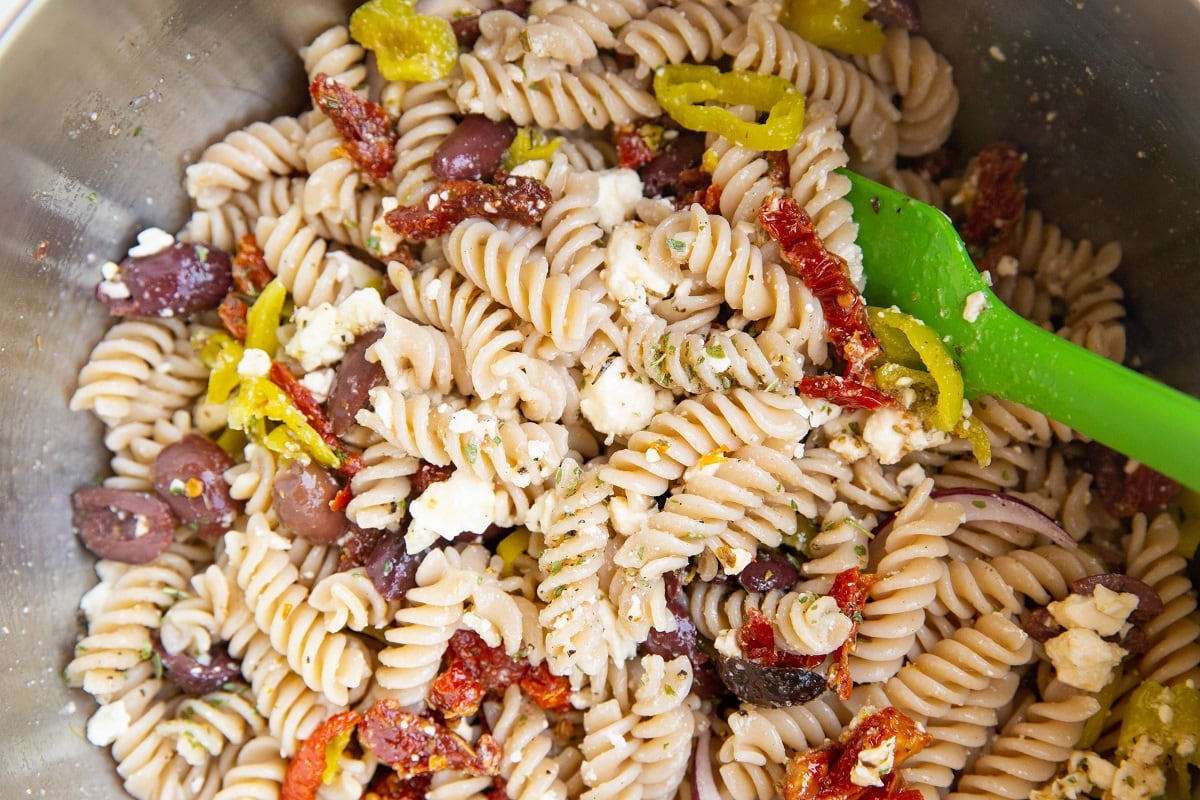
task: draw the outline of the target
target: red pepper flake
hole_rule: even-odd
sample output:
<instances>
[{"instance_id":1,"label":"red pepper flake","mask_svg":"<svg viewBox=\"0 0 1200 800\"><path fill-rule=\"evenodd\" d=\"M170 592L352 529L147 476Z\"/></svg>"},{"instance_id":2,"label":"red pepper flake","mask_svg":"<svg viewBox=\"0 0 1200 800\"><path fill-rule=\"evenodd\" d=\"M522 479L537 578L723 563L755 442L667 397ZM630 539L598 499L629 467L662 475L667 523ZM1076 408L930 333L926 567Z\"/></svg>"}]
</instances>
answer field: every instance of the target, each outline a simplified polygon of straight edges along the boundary
<instances>
[{"instance_id":1,"label":"red pepper flake","mask_svg":"<svg viewBox=\"0 0 1200 800\"><path fill-rule=\"evenodd\" d=\"M323 723L306 739L302 742L288 765L280 793L280 800L313 800L322 784L322 777L327 767L326 747L337 738L354 730L363 718L357 711L347 711L332 716Z\"/></svg>"},{"instance_id":2,"label":"red pepper flake","mask_svg":"<svg viewBox=\"0 0 1200 800\"><path fill-rule=\"evenodd\" d=\"M1164 509L1180 488L1178 483L1142 464L1137 464L1133 469L1129 469L1129 460L1123 455L1094 441L1088 445L1089 470L1095 479L1095 490L1108 513L1119 519L1129 518L1138 513L1153 514Z\"/></svg>"},{"instance_id":3,"label":"red pepper flake","mask_svg":"<svg viewBox=\"0 0 1200 800\"><path fill-rule=\"evenodd\" d=\"M256 297L275 276L272 272L266 262L264 253L253 234L249 233L240 238L232 262L232 270L234 289L247 297Z\"/></svg>"},{"instance_id":4,"label":"red pepper flake","mask_svg":"<svg viewBox=\"0 0 1200 800\"><path fill-rule=\"evenodd\" d=\"M501 648L488 646L477 633L463 629L455 632L448 644L443 671L435 680L431 688L428 703L448 717L467 716L476 712L482 699L489 693L503 693L512 683L518 683L535 702L549 710L565 710L568 706L570 687L565 677L551 675L544 664L534 667L524 658L514 659Z\"/></svg>"},{"instance_id":5,"label":"red pepper flake","mask_svg":"<svg viewBox=\"0 0 1200 800\"><path fill-rule=\"evenodd\" d=\"M933 738L913 720L895 708L889 706L874 712L860 721L844 739L794 756L787 765L783 795L786 800L915 800L921 796L906 787L898 771L902 763L931 743ZM895 739L893 769L882 777L883 787L866 787L855 784L851 776L862 752L878 747L887 739Z\"/></svg>"},{"instance_id":6,"label":"red pepper flake","mask_svg":"<svg viewBox=\"0 0 1200 800\"><path fill-rule=\"evenodd\" d=\"M614 134L619 164L623 168L636 170L650 162L655 157L656 153L643 136L640 126L629 124L616 127Z\"/></svg>"},{"instance_id":7,"label":"red pepper flake","mask_svg":"<svg viewBox=\"0 0 1200 800\"><path fill-rule=\"evenodd\" d=\"M512 220L525 225L533 225L539 223L553 201L548 186L535 179L497 171L494 183L463 180L441 180L428 196L414 205L400 207L388 212L385 218L388 225L404 238L414 241L424 241L446 234L460 222L471 217Z\"/></svg>"},{"instance_id":8,"label":"red pepper flake","mask_svg":"<svg viewBox=\"0 0 1200 800\"><path fill-rule=\"evenodd\" d=\"M309 90L313 103L331 119L343 139L346 152L363 172L377 180L382 180L390 176L395 163L395 145L398 137L389 114L381 105L361 98L348 87L323 73L318 73L311 82Z\"/></svg>"},{"instance_id":9,"label":"red pepper flake","mask_svg":"<svg viewBox=\"0 0 1200 800\"><path fill-rule=\"evenodd\" d=\"M861 572L858 567L852 567L838 574L835 578L829 594L834 598L843 614L851 619L852 623L848 638L833 652L833 658L827 677L827 685L843 699L849 700L852 688L852 680L849 672L848 661L849 656L855 649L858 626L862 618L861 611L873 586L878 581L878 576Z\"/></svg>"},{"instance_id":10,"label":"red pepper flake","mask_svg":"<svg viewBox=\"0 0 1200 800\"><path fill-rule=\"evenodd\" d=\"M773 239L779 243L785 260L821 303L832 344L840 357L846 362L844 377L870 387L875 383L870 364L882 353L878 343L870 330L865 302L852 281L845 261L828 250L820 239L810 217L792 197L786 197L776 205L765 204L760 213L760 222Z\"/></svg>"},{"instance_id":11,"label":"red pepper flake","mask_svg":"<svg viewBox=\"0 0 1200 800\"><path fill-rule=\"evenodd\" d=\"M363 796L363 800L424 800L431 785L431 775L427 774L415 776L404 780L393 770L387 770L380 773L373 781Z\"/></svg>"},{"instance_id":12,"label":"red pepper flake","mask_svg":"<svg viewBox=\"0 0 1200 800\"><path fill-rule=\"evenodd\" d=\"M35 261L40 262L46 258L48 254L50 246L50 241L47 239L43 239L39 241L34 250L33 255Z\"/></svg>"},{"instance_id":13,"label":"red pepper flake","mask_svg":"<svg viewBox=\"0 0 1200 800\"><path fill-rule=\"evenodd\" d=\"M832 375L827 376L805 376L797 384L797 391L801 394L809 397L825 399L839 406L872 410L897 404L896 399L878 390L858 382Z\"/></svg>"},{"instance_id":14,"label":"red pepper flake","mask_svg":"<svg viewBox=\"0 0 1200 800\"><path fill-rule=\"evenodd\" d=\"M225 329L237 340L244 343L247 335L247 319L248 305L241 296L231 291L224 298L218 308L218 315Z\"/></svg>"},{"instance_id":15,"label":"red pepper flake","mask_svg":"<svg viewBox=\"0 0 1200 800\"><path fill-rule=\"evenodd\" d=\"M468 742L445 726L428 717L406 711L394 698L377 701L363 716L359 729L359 739L364 747L395 770L400 780L448 769L460 770L472 775L499 775L502 749L490 734L483 734L473 748Z\"/></svg>"}]
</instances>

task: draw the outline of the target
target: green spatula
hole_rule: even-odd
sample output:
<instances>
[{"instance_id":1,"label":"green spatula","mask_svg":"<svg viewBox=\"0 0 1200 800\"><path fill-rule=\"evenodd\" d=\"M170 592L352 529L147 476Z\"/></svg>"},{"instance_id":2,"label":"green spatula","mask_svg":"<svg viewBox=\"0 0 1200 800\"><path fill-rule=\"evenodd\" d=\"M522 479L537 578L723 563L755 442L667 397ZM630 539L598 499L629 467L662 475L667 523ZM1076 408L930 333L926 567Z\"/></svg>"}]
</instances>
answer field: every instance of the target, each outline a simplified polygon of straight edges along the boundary
<instances>
[{"instance_id":1,"label":"green spatula","mask_svg":"<svg viewBox=\"0 0 1200 800\"><path fill-rule=\"evenodd\" d=\"M867 280L865 296L873 306L895 306L930 325L944 338L961 368L967 396L996 395L1031 407L1196 490L1200 490L1200 401L1096 355L1030 323L1005 306L986 285L949 220L937 209L846 170L853 187L847 198L854 207Z\"/></svg>"}]
</instances>

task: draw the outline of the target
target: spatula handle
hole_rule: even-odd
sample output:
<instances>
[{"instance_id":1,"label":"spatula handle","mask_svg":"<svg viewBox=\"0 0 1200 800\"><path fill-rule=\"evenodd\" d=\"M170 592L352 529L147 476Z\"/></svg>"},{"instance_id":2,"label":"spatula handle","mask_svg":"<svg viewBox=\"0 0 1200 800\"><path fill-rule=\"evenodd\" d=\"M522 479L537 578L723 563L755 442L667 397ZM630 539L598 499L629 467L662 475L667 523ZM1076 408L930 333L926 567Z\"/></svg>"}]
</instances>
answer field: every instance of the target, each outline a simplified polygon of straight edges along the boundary
<instances>
[{"instance_id":1,"label":"spatula handle","mask_svg":"<svg viewBox=\"0 0 1200 800\"><path fill-rule=\"evenodd\" d=\"M982 389L1031 407L1195 490L1200 490L1200 401L1086 350L1027 321L998 303L983 313L977 323L981 326L974 344L981 350L970 358L986 358L989 365L987 387L973 387L978 394ZM969 369L964 368L964 379L970 384Z\"/></svg>"}]
</instances>

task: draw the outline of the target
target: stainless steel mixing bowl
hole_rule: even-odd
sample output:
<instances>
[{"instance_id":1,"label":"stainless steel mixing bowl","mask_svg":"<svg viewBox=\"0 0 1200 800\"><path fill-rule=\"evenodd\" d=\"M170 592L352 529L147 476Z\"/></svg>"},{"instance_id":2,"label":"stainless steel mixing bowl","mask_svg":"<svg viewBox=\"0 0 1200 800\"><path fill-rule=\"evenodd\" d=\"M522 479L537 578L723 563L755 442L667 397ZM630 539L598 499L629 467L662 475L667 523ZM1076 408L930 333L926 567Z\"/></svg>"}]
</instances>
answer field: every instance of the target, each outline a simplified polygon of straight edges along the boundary
<instances>
[{"instance_id":1,"label":"stainless steel mixing bowl","mask_svg":"<svg viewBox=\"0 0 1200 800\"><path fill-rule=\"evenodd\" d=\"M34 0L0 37L0 476L0 710L0 798L122 796L108 756L81 737L92 700L64 686L60 676L78 633L78 597L94 580L89 556L77 545L70 528L68 494L106 468L100 427L90 416L65 409L79 367L105 327L105 309L91 299L99 261L122 254L136 231L152 223L175 230L185 217L180 168L209 142L237 125L300 108L304 79L294 50L328 23L344 18L354 3L308 0L119 0ZM927 33L955 64L964 104L957 142L965 150L997 137L1015 137L1031 150L1031 201L1077 238L1120 239L1127 254L1120 274L1128 290L1132 352L1137 363L1180 388L1200 395L1200 326L1195 324L1200 290L1200 2L1186 0L923 0Z\"/></svg>"}]
</instances>

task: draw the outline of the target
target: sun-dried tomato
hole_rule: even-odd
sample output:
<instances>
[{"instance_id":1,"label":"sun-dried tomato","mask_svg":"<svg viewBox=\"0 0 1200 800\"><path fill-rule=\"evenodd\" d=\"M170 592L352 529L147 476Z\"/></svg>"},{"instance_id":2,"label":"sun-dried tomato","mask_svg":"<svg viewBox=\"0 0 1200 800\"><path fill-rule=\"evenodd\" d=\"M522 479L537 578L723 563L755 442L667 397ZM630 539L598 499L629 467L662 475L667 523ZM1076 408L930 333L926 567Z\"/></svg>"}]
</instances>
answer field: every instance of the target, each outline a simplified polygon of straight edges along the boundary
<instances>
[{"instance_id":1,"label":"sun-dried tomato","mask_svg":"<svg viewBox=\"0 0 1200 800\"><path fill-rule=\"evenodd\" d=\"M501 694L513 683L518 683L535 702L549 710L563 710L570 691L569 681L565 678L551 675L544 664L534 668L526 658L513 658L500 647L491 647L475 632L464 629L455 632L447 648L443 670L435 680L428 703L449 717L462 716L475 713L487 693Z\"/></svg>"},{"instance_id":2,"label":"sun-dried tomato","mask_svg":"<svg viewBox=\"0 0 1200 800\"><path fill-rule=\"evenodd\" d=\"M1140 463L1133 470L1128 470L1129 460L1123 455L1099 443L1091 442L1088 447L1089 470L1093 475L1095 489L1106 510L1117 519L1128 518L1138 513L1152 514L1164 509L1180 488L1178 483Z\"/></svg>"},{"instance_id":3,"label":"sun-dried tomato","mask_svg":"<svg viewBox=\"0 0 1200 800\"><path fill-rule=\"evenodd\" d=\"M405 711L399 702L393 699L385 699L377 702L363 714L359 729L359 740L365 748L394 769L401 780L449 769L459 770L474 775L495 775L499 773L501 748L489 733L482 734L474 747L447 727L428 717Z\"/></svg>"},{"instance_id":4,"label":"sun-dried tomato","mask_svg":"<svg viewBox=\"0 0 1200 800\"><path fill-rule=\"evenodd\" d=\"M570 684L568 679L550 674L548 663L544 661L535 666L531 666L518 681L520 688L543 709L554 711L565 711L570 709Z\"/></svg>"},{"instance_id":5,"label":"sun-dried tomato","mask_svg":"<svg viewBox=\"0 0 1200 800\"><path fill-rule=\"evenodd\" d=\"M779 243L785 260L821 303L831 343L846 365L844 377L870 387L874 381L871 364L882 352L869 326L865 301L850 277L849 268L844 260L826 248L818 235L810 217L792 197L786 197L776 204L765 204L760 213L760 222L773 239Z\"/></svg>"},{"instance_id":6,"label":"sun-dried tomato","mask_svg":"<svg viewBox=\"0 0 1200 800\"><path fill-rule=\"evenodd\" d=\"M636 170L652 161L656 155L656 151L647 141L640 126L629 124L616 127L614 137L616 145L619 165L623 168Z\"/></svg>"},{"instance_id":7,"label":"sun-dried tomato","mask_svg":"<svg viewBox=\"0 0 1200 800\"><path fill-rule=\"evenodd\" d=\"M485 797L489 800L509 800L509 796L507 790L507 783L506 779L498 775L493 778L492 787L486 792Z\"/></svg>"},{"instance_id":8,"label":"sun-dried tomato","mask_svg":"<svg viewBox=\"0 0 1200 800\"><path fill-rule=\"evenodd\" d=\"M416 471L410 478L414 494L422 494L431 484L447 480L453 473L456 467L452 464L439 466L430 463L422 459Z\"/></svg>"},{"instance_id":9,"label":"sun-dried tomato","mask_svg":"<svg viewBox=\"0 0 1200 800\"><path fill-rule=\"evenodd\" d=\"M242 297L231 291L224 298L218 308L218 315L224 328L237 340L244 343L247 335L247 317L248 305Z\"/></svg>"},{"instance_id":10,"label":"sun-dried tomato","mask_svg":"<svg viewBox=\"0 0 1200 800\"><path fill-rule=\"evenodd\" d=\"M398 137L390 115L381 105L361 98L347 86L323 73L318 73L312 80L309 89L312 100L332 121L344 141L345 152L364 173L378 180L389 177L395 164L395 145Z\"/></svg>"},{"instance_id":11,"label":"sun-dried tomato","mask_svg":"<svg viewBox=\"0 0 1200 800\"><path fill-rule=\"evenodd\" d=\"M372 782L367 791L363 796L363 800L424 800L431 785L431 776L427 774L415 776L404 780L393 770L380 772Z\"/></svg>"},{"instance_id":12,"label":"sun-dried tomato","mask_svg":"<svg viewBox=\"0 0 1200 800\"><path fill-rule=\"evenodd\" d=\"M254 234L248 233L240 237L232 262L232 271L234 287L238 292L250 297L256 297L275 276L267 265L264 254Z\"/></svg>"},{"instance_id":13,"label":"sun-dried tomato","mask_svg":"<svg viewBox=\"0 0 1200 800\"><path fill-rule=\"evenodd\" d=\"M433 682L428 693L428 702L431 707L441 711L446 718L453 719L472 715L476 713L487 693L487 689L468 668L462 660L455 659L450 661L446 667Z\"/></svg>"},{"instance_id":14,"label":"sun-dried tomato","mask_svg":"<svg viewBox=\"0 0 1200 800\"><path fill-rule=\"evenodd\" d=\"M916 800L905 785L898 771L901 764L930 743L933 737L927 733L913 720L890 705L874 712L860 721L843 742L833 742L820 748L797 754L788 762L783 793L785 800ZM894 739L895 746L892 770L881 776L884 785L880 787L864 787L853 782L852 774L862 752L879 746L887 739Z\"/></svg>"},{"instance_id":15,"label":"sun-dried tomato","mask_svg":"<svg viewBox=\"0 0 1200 800\"><path fill-rule=\"evenodd\" d=\"M824 399L843 407L873 410L884 407L897 405L897 400L891 396L858 381L847 379L834 375L825 376L804 376L797 384L796 388L800 394L808 397Z\"/></svg>"},{"instance_id":16,"label":"sun-dried tomato","mask_svg":"<svg viewBox=\"0 0 1200 800\"><path fill-rule=\"evenodd\" d=\"M352 732L362 722L362 716L356 711L347 711L332 716L319 726L300 745L288 765L280 793L280 800L313 800L322 784L323 775L330 766L327 761L327 748L339 738Z\"/></svg>"},{"instance_id":17,"label":"sun-dried tomato","mask_svg":"<svg viewBox=\"0 0 1200 800\"><path fill-rule=\"evenodd\" d=\"M878 576L861 572L858 567L852 567L838 574L835 578L829 594L834 598L843 614L851 619L851 630L845 641L834 651L827 678L827 685L843 699L848 700L852 690L852 683L848 663L849 655L855 650L858 625L862 618L861 611Z\"/></svg>"},{"instance_id":18,"label":"sun-dried tomato","mask_svg":"<svg viewBox=\"0 0 1200 800\"><path fill-rule=\"evenodd\" d=\"M790 188L790 168L786 151L765 151L764 156L769 166L768 176L775 185L785 189Z\"/></svg>"},{"instance_id":19,"label":"sun-dried tomato","mask_svg":"<svg viewBox=\"0 0 1200 800\"><path fill-rule=\"evenodd\" d=\"M388 225L404 238L414 241L424 241L446 234L460 222L471 217L512 220L525 225L534 225L540 221L553 202L549 187L534 178L508 174L498 171L494 183L462 180L442 180L425 198L413 205L400 207L388 212L385 218Z\"/></svg>"},{"instance_id":20,"label":"sun-dried tomato","mask_svg":"<svg viewBox=\"0 0 1200 800\"><path fill-rule=\"evenodd\" d=\"M962 224L960 232L981 270L993 268L1003 255L1016 255L1018 244L1018 227L1025 210L1026 190L1020 178L1028 157L1012 142L995 142L984 147L973 161L964 179L964 191L966 218Z\"/></svg>"}]
</instances>

